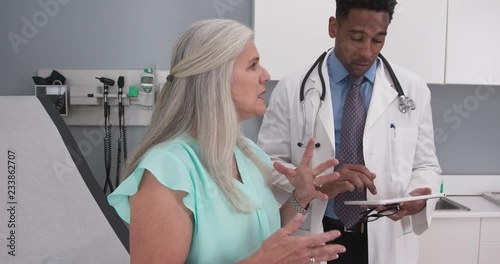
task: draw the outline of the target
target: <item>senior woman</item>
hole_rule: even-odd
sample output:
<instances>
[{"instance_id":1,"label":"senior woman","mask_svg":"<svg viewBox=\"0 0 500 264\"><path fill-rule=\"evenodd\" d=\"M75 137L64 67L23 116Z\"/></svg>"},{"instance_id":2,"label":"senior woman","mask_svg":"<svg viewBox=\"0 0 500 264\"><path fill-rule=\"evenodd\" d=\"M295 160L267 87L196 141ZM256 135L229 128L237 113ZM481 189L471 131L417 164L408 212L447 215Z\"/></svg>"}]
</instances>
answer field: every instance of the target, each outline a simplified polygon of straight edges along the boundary
<instances>
[{"instance_id":1,"label":"senior woman","mask_svg":"<svg viewBox=\"0 0 500 264\"><path fill-rule=\"evenodd\" d=\"M169 77L155 105L150 126L141 142L126 162L123 172L124 180L108 198L109 203L115 208L122 219L130 224L131 263L310 263L334 259L346 249L340 245L324 245L339 236L339 231L301 237L291 236L300 226L310 201L315 198L328 199L325 195L315 190L315 185L320 185L337 178L338 173L315 177L338 162L332 158L315 168L309 168L314 141L310 140L301 166L292 171L277 162L273 168L286 175L296 189L288 201L280 206L274 197L268 180L273 165L268 156L251 141L240 134L240 122L265 113L264 85L270 78L269 73L259 64L259 55L253 40L253 31L236 21L215 19L197 22L190 26L178 39L173 52Z\"/></svg>"}]
</instances>

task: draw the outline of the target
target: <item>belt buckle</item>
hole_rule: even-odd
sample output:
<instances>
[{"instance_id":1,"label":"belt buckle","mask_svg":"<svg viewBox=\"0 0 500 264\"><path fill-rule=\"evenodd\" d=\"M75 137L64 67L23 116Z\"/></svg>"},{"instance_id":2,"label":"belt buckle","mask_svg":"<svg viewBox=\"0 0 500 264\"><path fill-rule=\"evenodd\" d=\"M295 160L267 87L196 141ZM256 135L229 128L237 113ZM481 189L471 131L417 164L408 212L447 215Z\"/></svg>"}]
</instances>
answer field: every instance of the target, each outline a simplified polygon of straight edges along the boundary
<instances>
[{"instance_id":1,"label":"belt buckle","mask_svg":"<svg viewBox=\"0 0 500 264\"><path fill-rule=\"evenodd\" d=\"M344 226L344 232L353 233L364 233L365 225L365 223L363 222L358 223L360 226L360 230L358 231L354 231L350 229L349 230L345 224Z\"/></svg>"}]
</instances>

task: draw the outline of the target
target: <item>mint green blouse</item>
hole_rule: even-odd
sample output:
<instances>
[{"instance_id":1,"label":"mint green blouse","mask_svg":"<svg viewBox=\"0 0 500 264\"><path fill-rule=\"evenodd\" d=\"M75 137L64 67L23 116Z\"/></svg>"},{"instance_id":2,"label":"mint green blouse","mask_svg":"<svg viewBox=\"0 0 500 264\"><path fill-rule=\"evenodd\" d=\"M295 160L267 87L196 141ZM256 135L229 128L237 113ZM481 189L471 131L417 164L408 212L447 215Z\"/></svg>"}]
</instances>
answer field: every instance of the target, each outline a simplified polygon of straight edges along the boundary
<instances>
[{"instance_id":1,"label":"mint green blouse","mask_svg":"<svg viewBox=\"0 0 500 264\"><path fill-rule=\"evenodd\" d=\"M183 200L185 206L192 212L194 217L192 241L188 257L186 263L234 263L250 256L260 247L263 241L280 228L279 204L274 197L272 191L257 167L236 147L234 151L242 182L234 180L237 186L255 206L249 214L239 213L233 210L228 203L220 190L206 170L198 157L198 145L195 139L185 136L157 145L147 152L134 172L120 184L116 190L108 196L108 202L125 222L130 223L130 208L129 197L136 193L145 169L151 172L161 184L171 189L184 191L189 193ZM257 156L261 158L266 166L272 166L270 158L251 141L247 139L247 143Z\"/></svg>"}]
</instances>

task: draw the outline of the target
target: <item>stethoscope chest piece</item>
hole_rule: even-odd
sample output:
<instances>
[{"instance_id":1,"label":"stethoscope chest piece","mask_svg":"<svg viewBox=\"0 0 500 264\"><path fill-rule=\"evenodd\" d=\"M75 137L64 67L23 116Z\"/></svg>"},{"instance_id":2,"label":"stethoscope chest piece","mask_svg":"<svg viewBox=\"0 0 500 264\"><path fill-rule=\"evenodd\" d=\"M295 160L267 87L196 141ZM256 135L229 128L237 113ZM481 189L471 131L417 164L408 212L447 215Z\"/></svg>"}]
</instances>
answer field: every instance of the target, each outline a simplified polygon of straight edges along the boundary
<instances>
[{"instance_id":1,"label":"stethoscope chest piece","mask_svg":"<svg viewBox=\"0 0 500 264\"><path fill-rule=\"evenodd\" d=\"M407 113L409 109L411 110L415 110L416 108L414 101L410 98L404 95L400 95L399 98L399 111L404 114L405 113Z\"/></svg>"}]
</instances>

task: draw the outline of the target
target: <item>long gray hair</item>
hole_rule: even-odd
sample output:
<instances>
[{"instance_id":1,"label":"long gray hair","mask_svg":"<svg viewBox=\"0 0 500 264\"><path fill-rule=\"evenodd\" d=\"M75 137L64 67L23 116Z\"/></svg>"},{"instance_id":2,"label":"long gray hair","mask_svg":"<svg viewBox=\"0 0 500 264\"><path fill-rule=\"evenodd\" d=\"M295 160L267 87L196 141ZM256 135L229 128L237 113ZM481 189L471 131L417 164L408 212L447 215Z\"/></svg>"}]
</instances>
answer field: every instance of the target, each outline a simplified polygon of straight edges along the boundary
<instances>
[{"instance_id":1,"label":"long gray hair","mask_svg":"<svg viewBox=\"0 0 500 264\"><path fill-rule=\"evenodd\" d=\"M177 137L183 134L189 134L198 140L199 148L199 156L203 164L230 204L236 211L246 213L254 206L250 201L237 187L232 176L232 160L234 147L238 146L242 151L259 169L269 183L269 170L251 150L247 145L240 132L240 122L231 93L231 85L233 70L233 64L253 37L253 31L247 27L235 21L229 20L216 19L197 22L191 25L177 40L172 56L170 75L174 76L172 81L167 81L160 94L154 108L150 126L143 139L126 162L123 169L122 180L131 174L137 167L144 154L151 148L158 144Z\"/></svg>"}]
</instances>

